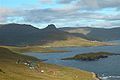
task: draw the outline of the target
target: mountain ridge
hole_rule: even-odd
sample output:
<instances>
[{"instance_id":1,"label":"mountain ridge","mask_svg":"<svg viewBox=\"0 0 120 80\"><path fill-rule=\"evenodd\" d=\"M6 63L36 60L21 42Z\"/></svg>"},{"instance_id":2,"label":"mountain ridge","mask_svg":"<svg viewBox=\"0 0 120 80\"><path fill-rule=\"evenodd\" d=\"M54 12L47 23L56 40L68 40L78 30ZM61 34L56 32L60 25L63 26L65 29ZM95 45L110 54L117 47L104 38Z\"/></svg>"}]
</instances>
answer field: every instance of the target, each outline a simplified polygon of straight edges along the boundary
<instances>
[{"instance_id":1,"label":"mountain ridge","mask_svg":"<svg viewBox=\"0 0 120 80\"><path fill-rule=\"evenodd\" d=\"M65 45L65 46L67 45L71 45L71 43L70 44L69 39L76 39L79 41L76 41L75 40L75 44L77 45L78 42L81 43L82 40L81 39L82 38L84 38L84 40L85 41L83 42L89 43L88 44L92 42L88 40L87 41L87 42L86 41L86 39L88 39L85 35L80 33L79 34L77 33L70 33L65 31L58 28L55 28L57 27L53 24L48 25L46 28L42 29L37 28L31 25L23 24L3 24L5 25L0 25L0 45L18 46L22 46L37 45L41 45L41 46L46 44L49 43L53 43L57 41L58 44L59 40L61 44L61 40L62 41L66 42ZM76 46L75 45L73 43L72 45ZM67 41L68 39L68 44L67 42L66 39ZM79 45L83 45L81 44L79 44ZM77 39L79 38L80 38L80 39Z\"/></svg>"},{"instance_id":2,"label":"mountain ridge","mask_svg":"<svg viewBox=\"0 0 120 80\"><path fill-rule=\"evenodd\" d=\"M119 36L120 32L120 27L112 28L100 28L86 27L76 27L78 28L71 27L73 28L69 27L67 28L60 28L60 30L63 30L70 33L77 33L78 36L80 32L82 34L85 36L86 36L87 39L91 40L104 41L116 40L120 40L120 34Z\"/></svg>"}]
</instances>

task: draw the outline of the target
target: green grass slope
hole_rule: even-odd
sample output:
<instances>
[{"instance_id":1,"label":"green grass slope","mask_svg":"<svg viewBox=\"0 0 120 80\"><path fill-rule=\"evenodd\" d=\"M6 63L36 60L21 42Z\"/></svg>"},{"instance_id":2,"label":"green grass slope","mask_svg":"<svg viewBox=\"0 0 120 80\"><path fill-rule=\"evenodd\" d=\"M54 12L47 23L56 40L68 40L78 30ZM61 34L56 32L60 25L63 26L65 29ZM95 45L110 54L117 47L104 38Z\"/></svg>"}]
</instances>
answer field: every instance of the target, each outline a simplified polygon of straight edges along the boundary
<instances>
[{"instance_id":1,"label":"green grass slope","mask_svg":"<svg viewBox=\"0 0 120 80\"><path fill-rule=\"evenodd\" d=\"M92 74L92 73L80 70L74 69L69 68L65 67L58 66L44 63L42 62L38 62L39 67L38 70L44 70L44 72L42 73L37 71L33 69L32 70L28 68L28 67L23 64L16 64L16 60L19 58L26 60L39 60L33 57L23 55L16 53L13 52L6 48L0 47L0 80L98 80L94 78L96 77Z\"/></svg>"},{"instance_id":2,"label":"green grass slope","mask_svg":"<svg viewBox=\"0 0 120 80\"><path fill-rule=\"evenodd\" d=\"M22 47L8 46L0 46L3 47L7 48L15 52L25 53L26 52L35 52L48 53L52 53L56 52L59 53L64 52L68 52L70 51L62 50L56 50L48 48L47 48L40 46L30 46Z\"/></svg>"}]
</instances>

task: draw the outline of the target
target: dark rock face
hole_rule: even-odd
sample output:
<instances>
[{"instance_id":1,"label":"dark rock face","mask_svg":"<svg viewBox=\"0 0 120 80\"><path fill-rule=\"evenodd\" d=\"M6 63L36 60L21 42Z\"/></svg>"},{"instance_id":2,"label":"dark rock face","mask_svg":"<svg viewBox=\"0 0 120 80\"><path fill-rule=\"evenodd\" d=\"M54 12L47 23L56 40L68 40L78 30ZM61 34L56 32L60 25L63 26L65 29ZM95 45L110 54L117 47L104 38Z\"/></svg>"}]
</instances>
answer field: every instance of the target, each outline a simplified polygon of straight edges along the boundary
<instances>
[{"instance_id":1,"label":"dark rock face","mask_svg":"<svg viewBox=\"0 0 120 80\"><path fill-rule=\"evenodd\" d=\"M42 29L47 32L60 32L62 30L57 29L55 25L53 24L48 25L46 28Z\"/></svg>"},{"instance_id":2,"label":"dark rock face","mask_svg":"<svg viewBox=\"0 0 120 80\"><path fill-rule=\"evenodd\" d=\"M48 25L45 29L50 29L48 30L57 29L55 25L53 24Z\"/></svg>"}]
</instances>

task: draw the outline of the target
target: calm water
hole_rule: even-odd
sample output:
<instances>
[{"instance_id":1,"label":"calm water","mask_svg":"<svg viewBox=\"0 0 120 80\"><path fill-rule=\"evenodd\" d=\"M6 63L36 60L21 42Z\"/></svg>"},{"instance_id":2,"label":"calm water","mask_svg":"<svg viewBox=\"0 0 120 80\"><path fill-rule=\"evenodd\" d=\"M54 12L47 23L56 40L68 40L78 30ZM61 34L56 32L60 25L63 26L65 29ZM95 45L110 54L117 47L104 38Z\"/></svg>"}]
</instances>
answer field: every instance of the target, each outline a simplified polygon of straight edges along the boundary
<instances>
[{"instance_id":1,"label":"calm water","mask_svg":"<svg viewBox=\"0 0 120 80\"><path fill-rule=\"evenodd\" d=\"M108 41L114 43L115 43L119 45L120 45L120 40L115 40L113 41Z\"/></svg>"},{"instance_id":2,"label":"calm water","mask_svg":"<svg viewBox=\"0 0 120 80\"><path fill-rule=\"evenodd\" d=\"M49 54L51 53L46 54L36 53L27 53L27 55L34 56L40 59L47 59L49 60L45 62L50 63L60 65L72 67L77 68L84 70L91 71L96 73L99 74L100 78L101 76L103 80L120 80L120 56L110 56L107 58L102 59L95 61L88 61L72 60L59 60L62 58L69 57L73 56L77 54L91 52L96 52L103 51L107 52L118 53L120 54L120 46L104 46L100 47L71 47L59 48L55 48L53 49L64 50L69 50L73 52L61 53L53 53Z\"/></svg>"}]
</instances>

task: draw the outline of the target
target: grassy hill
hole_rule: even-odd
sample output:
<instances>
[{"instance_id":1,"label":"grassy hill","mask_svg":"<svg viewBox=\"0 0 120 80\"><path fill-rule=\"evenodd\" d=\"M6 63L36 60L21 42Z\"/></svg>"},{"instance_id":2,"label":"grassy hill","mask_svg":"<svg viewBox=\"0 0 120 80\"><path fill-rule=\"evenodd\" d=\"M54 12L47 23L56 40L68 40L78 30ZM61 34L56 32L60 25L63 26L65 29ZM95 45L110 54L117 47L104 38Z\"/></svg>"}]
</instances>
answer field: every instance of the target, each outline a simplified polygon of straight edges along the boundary
<instances>
[{"instance_id":1,"label":"grassy hill","mask_svg":"<svg viewBox=\"0 0 120 80\"><path fill-rule=\"evenodd\" d=\"M86 47L89 46L87 47L92 46L97 46L110 45L109 43L100 42L94 41L90 41L82 38L76 37L71 37L65 40L57 41L50 43L45 44L44 46L53 47L71 47L80 46L84 46Z\"/></svg>"},{"instance_id":2,"label":"grassy hill","mask_svg":"<svg viewBox=\"0 0 120 80\"><path fill-rule=\"evenodd\" d=\"M58 52L56 53L63 52L68 52L70 51L62 50L56 50L44 47L40 46L30 46L22 47L8 46L0 46L3 47L7 48L15 52L21 53L30 52L36 52L47 53L51 53Z\"/></svg>"},{"instance_id":3,"label":"grassy hill","mask_svg":"<svg viewBox=\"0 0 120 80\"><path fill-rule=\"evenodd\" d=\"M44 72L40 72L34 69L31 69L27 66L23 64L16 64L17 59L19 59L19 58L24 60L37 61L39 60L33 57L27 56L12 52L12 51L6 48L0 47L0 80L97 80L93 74L89 72L84 71L75 69L64 67L48 64L41 62L37 62L38 66L39 64L38 70L44 70Z\"/></svg>"}]
</instances>

